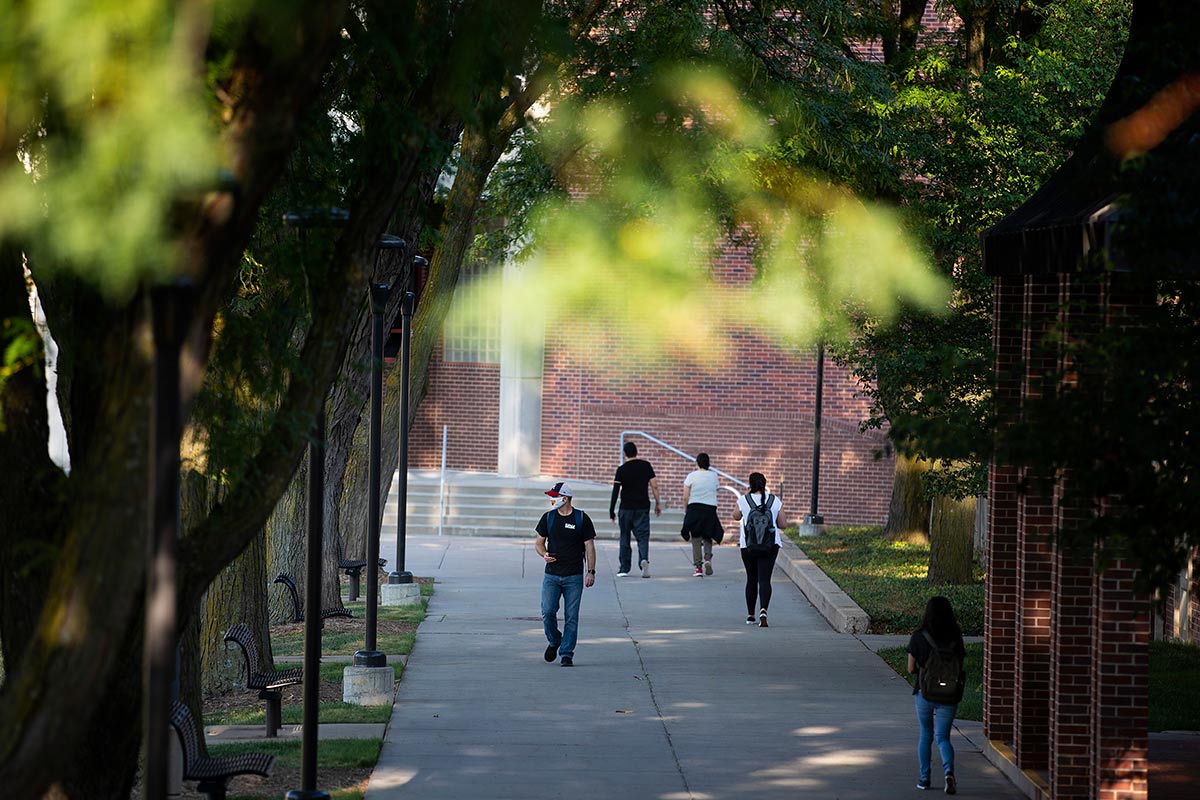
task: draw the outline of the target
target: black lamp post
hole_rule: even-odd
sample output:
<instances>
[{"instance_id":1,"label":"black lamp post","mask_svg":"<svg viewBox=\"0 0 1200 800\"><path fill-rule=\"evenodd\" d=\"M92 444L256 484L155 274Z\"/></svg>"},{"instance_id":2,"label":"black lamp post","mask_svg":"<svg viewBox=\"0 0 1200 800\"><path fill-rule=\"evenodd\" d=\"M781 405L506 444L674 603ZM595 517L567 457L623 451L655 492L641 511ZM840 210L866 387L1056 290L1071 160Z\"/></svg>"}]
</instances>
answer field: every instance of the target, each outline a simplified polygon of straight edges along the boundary
<instances>
[{"instance_id":1,"label":"black lamp post","mask_svg":"<svg viewBox=\"0 0 1200 800\"><path fill-rule=\"evenodd\" d=\"M178 698L176 550L179 530L179 451L182 428L180 401L180 352L191 317L192 289L190 282L180 281L173 285L151 289L151 309L155 351L153 439L151 477L151 507L148 572L147 577L144 662L145 698L145 796L151 800L161 800L168 796L170 763L168 730L171 702Z\"/></svg>"},{"instance_id":2,"label":"black lamp post","mask_svg":"<svg viewBox=\"0 0 1200 800\"><path fill-rule=\"evenodd\" d=\"M405 569L405 550L408 455L408 432L411 332L411 321L415 306L415 296L413 292L405 291L401 307L401 394L398 473L397 555L395 569L388 577L388 584L412 584L413 575ZM414 257L414 266L428 262L422 257Z\"/></svg>"},{"instance_id":3,"label":"black lamp post","mask_svg":"<svg viewBox=\"0 0 1200 800\"><path fill-rule=\"evenodd\" d=\"M820 448L822 413L824 347L822 342L818 347L817 356L817 366L814 419L814 439L810 507L810 512L804 516L804 523L810 525L820 525L824 523L823 517L818 513L819 479L820 469Z\"/></svg>"},{"instance_id":4,"label":"black lamp post","mask_svg":"<svg viewBox=\"0 0 1200 800\"><path fill-rule=\"evenodd\" d=\"M316 789L319 712L319 697L321 634L321 598L322 560L325 435L324 397L322 396L315 417L312 436L308 450L309 462L307 514L305 624L303 666L303 701L301 790L288 791L285 800L329 800L329 793ZM303 246L306 228L341 225L350 217L344 209L330 208L284 214L283 224L299 229Z\"/></svg>"},{"instance_id":5,"label":"black lamp post","mask_svg":"<svg viewBox=\"0 0 1200 800\"><path fill-rule=\"evenodd\" d=\"M372 319L371 356L372 367L370 405L368 527L366 538L366 566L367 572L365 634L364 649L354 654L354 665L361 667L386 667L386 655L377 649L378 560L381 529L381 510L380 493L383 363L384 353L384 313L392 289L386 284L373 282L369 287ZM403 250L408 246L402 238L385 234L377 245L378 250Z\"/></svg>"}]
</instances>

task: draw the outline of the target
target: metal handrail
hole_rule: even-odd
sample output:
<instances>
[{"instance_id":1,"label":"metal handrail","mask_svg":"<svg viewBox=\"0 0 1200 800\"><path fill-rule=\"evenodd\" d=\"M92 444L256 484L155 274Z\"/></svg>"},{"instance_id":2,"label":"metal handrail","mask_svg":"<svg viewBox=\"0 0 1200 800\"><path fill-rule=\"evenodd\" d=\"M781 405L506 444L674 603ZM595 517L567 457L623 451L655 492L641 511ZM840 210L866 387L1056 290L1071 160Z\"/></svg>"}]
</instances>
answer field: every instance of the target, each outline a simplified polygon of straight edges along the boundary
<instances>
[{"instance_id":1,"label":"metal handrail","mask_svg":"<svg viewBox=\"0 0 1200 800\"><path fill-rule=\"evenodd\" d=\"M624 457L623 447L626 435L638 435L658 445L695 463L695 457L643 431L637 430L621 431L620 438L620 457ZM709 467L710 470L732 482L748 489L750 485L716 468Z\"/></svg>"}]
</instances>

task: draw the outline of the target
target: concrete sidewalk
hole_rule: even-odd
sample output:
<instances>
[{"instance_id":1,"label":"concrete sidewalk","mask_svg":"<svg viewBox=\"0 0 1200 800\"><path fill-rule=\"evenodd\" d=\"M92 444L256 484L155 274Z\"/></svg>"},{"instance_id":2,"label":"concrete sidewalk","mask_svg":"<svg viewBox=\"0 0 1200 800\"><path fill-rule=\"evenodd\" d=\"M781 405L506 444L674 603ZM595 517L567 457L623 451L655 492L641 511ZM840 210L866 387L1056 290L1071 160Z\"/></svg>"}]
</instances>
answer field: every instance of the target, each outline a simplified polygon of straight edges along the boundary
<instances>
[{"instance_id":1,"label":"concrete sidewalk","mask_svg":"<svg viewBox=\"0 0 1200 800\"><path fill-rule=\"evenodd\" d=\"M366 800L445 798L649 798L707 800L742 798L888 798L915 795L917 729L910 690L862 640L835 632L783 573L776 572L768 629L745 625L743 569L736 548L716 548L714 577L692 578L689 544L651 544L652 579L616 578L616 543L600 542L597 584L585 591L574 669L546 663L538 603L543 566L528 540L408 536L405 565L414 575L435 577L437 587L398 692L397 703ZM960 795L992 798L1025 797L980 755L978 724L966 723L954 734ZM935 787L941 788L940 761L934 748Z\"/></svg>"}]
</instances>

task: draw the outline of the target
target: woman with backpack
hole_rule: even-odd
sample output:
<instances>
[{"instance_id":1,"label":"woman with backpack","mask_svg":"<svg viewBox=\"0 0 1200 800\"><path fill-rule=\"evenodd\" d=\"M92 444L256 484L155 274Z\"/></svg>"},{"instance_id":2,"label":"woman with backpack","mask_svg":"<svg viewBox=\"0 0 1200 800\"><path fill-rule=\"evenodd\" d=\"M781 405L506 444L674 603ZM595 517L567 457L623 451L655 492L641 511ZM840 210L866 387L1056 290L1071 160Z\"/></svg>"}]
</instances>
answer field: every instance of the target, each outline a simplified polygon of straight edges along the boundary
<instances>
[{"instance_id":1,"label":"woman with backpack","mask_svg":"<svg viewBox=\"0 0 1200 800\"><path fill-rule=\"evenodd\" d=\"M954 771L954 750L950 740L950 731L956 715L957 705L961 699L965 675L963 668L965 649L962 633L949 600L943 596L934 596L928 600L920 628L912 634L908 647L907 669L911 673L917 673L913 692L920 733L918 744L919 778L917 789L931 789L931 744L936 739L941 756L945 779L944 790L946 794L956 794L957 786Z\"/></svg>"},{"instance_id":2,"label":"woman with backpack","mask_svg":"<svg viewBox=\"0 0 1200 800\"><path fill-rule=\"evenodd\" d=\"M719 544L723 538L724 532L717 513L718 474L710 469L709 454L701 452L696 457L695 462L698 467L685 478L683 496L686 511L681 531L682 538L692 544L695 578L713 574L712 559L712 548L714 541Z\"/></svg>"},{"instance_id":3,"label":"woman with backpack","mask_svg":"<svg viewBox=\"0 0 1200 800\"><path fill-rule=\"evenodd\" d=\"M759 608L757 620L760 627L768 627L767 612L772 593L771 578L781 543L776 521L782 505L780 499L767 492L765 476L755 471L749 475L749 490L747 494L739 497L734 519L741 520L739 546L747 577L745 592L747 612L746 624L754 624L756 600Z\"/></svg>"}]
</instances>

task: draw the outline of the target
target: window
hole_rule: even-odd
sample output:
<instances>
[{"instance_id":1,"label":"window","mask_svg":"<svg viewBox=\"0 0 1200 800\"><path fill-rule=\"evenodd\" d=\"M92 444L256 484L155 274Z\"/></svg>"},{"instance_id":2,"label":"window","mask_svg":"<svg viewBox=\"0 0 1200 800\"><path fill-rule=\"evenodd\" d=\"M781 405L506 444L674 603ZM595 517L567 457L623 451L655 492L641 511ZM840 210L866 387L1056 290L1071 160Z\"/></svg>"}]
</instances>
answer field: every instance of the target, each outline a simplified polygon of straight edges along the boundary
<instances>
[{"instance_id":1,"label":"window","mask_svg":"<svg viewBox=\"0 0 1200 800\"><path fill-rule=\"evenodd\" d=\"M485 263L463 268L444 330L444 361L479 363L500 363L500 338L501 321L499 304L482 292L470 291L471 286L490 266Z\"/></svg>"}]
</instances>

